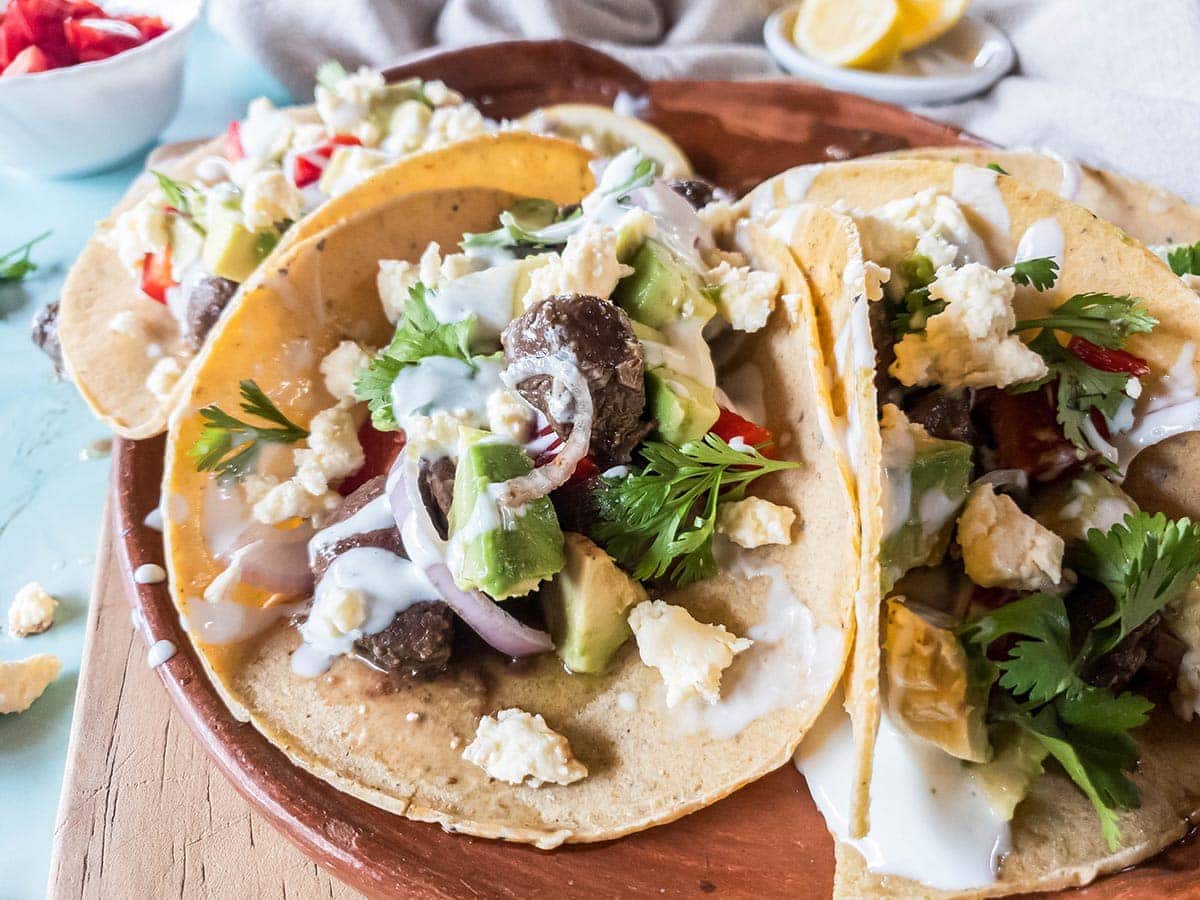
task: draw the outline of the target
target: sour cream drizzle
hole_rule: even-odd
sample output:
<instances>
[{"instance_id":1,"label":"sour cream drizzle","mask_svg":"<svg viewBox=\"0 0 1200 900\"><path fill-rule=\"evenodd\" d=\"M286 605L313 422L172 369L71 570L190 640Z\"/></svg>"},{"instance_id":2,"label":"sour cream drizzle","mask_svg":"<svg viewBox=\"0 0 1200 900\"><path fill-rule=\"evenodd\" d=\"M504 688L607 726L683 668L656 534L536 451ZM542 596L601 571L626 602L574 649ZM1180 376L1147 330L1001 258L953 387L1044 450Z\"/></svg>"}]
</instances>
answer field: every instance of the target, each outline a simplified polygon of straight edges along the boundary
<instances>
[{"instance_id":1,"label":"sour cream drizzle","mask_svg":"<svg viewBox=\"0 0 1200 900\"><path fill-rule=\"evenodd\" d=\"M401 421L413 415L426 415L435 410L444 410L471 415L480 423L487 421L487 400L490 395L504 386L499 377L504 364L500 360L488 358L477 358L472 366L460 360L441 356L430 356L402 369L393 382L391 389L394 410L397 420Z\"/></svg>"},{"instance_id":2,"label":"sour cream drizzle","mask_svg":"<svg viewBox=\"0 0 1200 900\"><path fill-rule=\"evenodd\" d=\"M967 164L961 164L955 167L953 177L952 198L995 232L994 237L1003 239L1009 237L1010 219L1006 204L996 184L998 173L992 170Z\"/></svg>"},{"instance_id":3,"label":"sour cream drizzle","mask_svg":"<svg viewBox=\"0 0 1200 900\"><path fill-rule=\"evenodd\" d=\"M1065 240L1063 231L1056 219L1047 217L1037 220L1026 229L1019 240L1013 262L1016 263L1039 258L1050 258L1055 260L1061 273L1064 261Z\"/></svg>"},{"instance_id":4,"label":"sour cream drizzle","mask_svg":"<svg viewBox=\"0 0 1200 900\"><path fill-rule=\"evenodd\" d=\"M975 774L967 765L934 746L907 736L896 727L885 709L881 714L870 793L870 831L862 840L849 838L848 819L852 767L846 763L855 753L850 723L838 692L800 746L794 762L808 782L813 798L834 835L862 852L870 871L913 879L938 890L970 890L995 884L999 862L1011 845L1010 825L992 809Z\"/></svg>"},{"instance_id":5,"label":"sour cream drizzle","mask_svg":"<svg viewBox=\"0 0 1200 900\"><path fill-rule=\"evenodd\" d=\"M1190 341L1183 344L1176 360L1169 371L1156 383L1145 388L1135 406L1133 426L1126 431L1112 435L1112 445L1119 456L1121 470L1125 471L1136 455L1142 450L1178 434L1200 430L1200 397L1197 392L1197 380L1195 370L1196 345Z\"/></svg>"}]
</instances>

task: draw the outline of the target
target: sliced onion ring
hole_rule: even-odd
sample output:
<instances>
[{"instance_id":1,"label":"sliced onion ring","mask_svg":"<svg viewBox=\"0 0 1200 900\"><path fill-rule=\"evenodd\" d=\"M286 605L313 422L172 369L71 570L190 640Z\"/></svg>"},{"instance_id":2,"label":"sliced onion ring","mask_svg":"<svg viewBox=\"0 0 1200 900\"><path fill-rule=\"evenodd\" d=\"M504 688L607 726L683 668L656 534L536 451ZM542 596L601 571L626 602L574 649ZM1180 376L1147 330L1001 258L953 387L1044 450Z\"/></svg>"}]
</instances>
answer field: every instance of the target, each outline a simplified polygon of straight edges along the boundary
<instances>
[{"instance_id":1,"label":"sliced onion ring","mask_svg":"<svg viewBox=\"0 0 1200 900\"><path fill-rule=\"evenodd\" d=\"M313 588L313 575L308 563L307 544L313 532L309 526L301 526L287 531L276 531L276 537L254 540L236 551L239 578L242 582L267 591L296 596L310 594Z\"/></svg>"},{"instance_id":2,"label":"sliced onion ring","mask_svg":"<svg viewBox=\"0 0 1200 900\"><path fill-rule=\"evenodd\" d=\"M571 433L563 444L559 453L549 462L532 470L528 474L508 480L498 488L497 497L503 505L514 507L545 496L568 481L578 463L588 454L594 413L593 401L585 378L578 368L567 360L557 357L527 357L512 363L500 374L504 383L515 391L518 385L530 377L549 376L552 380L552 390L555 383L560 384L570 395L574 404Z\"/></svg>"},{"instance_id":3,"label":"sliced onion ring","mask_svg":"<svg viewBox=\"0 0 1200 900\"><path fill-rule=\"evenodd\" d=\"M488 644L500 652L515 657L533 655L553 650L553 642L547 633L524 624L505 611L491 598L479 591L464 591L456 586L444 561L445 543L438 534L419 491L417 460L404 449L388 475L387 488L389 501L397 526L405 537L405 548L412 560L424 570L443 601Z\"/></svg>"}]
</instances>

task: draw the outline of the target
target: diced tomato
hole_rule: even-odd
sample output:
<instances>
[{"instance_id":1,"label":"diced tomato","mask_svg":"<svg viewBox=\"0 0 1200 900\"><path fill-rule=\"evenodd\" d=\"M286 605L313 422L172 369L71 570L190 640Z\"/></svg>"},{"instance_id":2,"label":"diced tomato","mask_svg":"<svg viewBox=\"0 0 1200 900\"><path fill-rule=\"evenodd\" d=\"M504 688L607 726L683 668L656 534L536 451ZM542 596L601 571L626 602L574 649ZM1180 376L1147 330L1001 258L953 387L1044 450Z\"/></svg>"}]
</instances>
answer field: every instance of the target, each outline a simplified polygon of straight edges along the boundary
<instances>
[{"instance_id":1,"label":"diced tomato","mask_svg":"<svg viewBox=\"0 0 1200 900\"><path fill-rule=\"evenodd\" d=\"M70 12L69 14L71 18L104 18L108 17L107 13L97 4L89 2L73 2L70 6Z\"/></svg>"},{"instance_id":2,"label":"diced tomato","mask_svg":"<svg viewBox=\"0 0 1200 900\"><path fill-rule=\"evenodd\" d=\"M584 482L601 474L598 465L593 455L589 454L578 462L567 484L576 484ZM538 467L548 464L556 457L563 443L561 439L555 438L544 450L536 455L534 459L534 465ZM537 433L535 438L544 438L554 434L554 429L547 423Z\"/></svg>"},{"instance_id":3,"label":"diced tomato","mask_svg":"<svg viewBox=\"0 0 1200 900\"><path fill-rule=\"evenodd\" d=\"M327 160L331 158L336 148L340 146L360 146L362 142L357 136L346 134L335 134L311 151L315 155L323 158Z\"/></svg>"},{"instance_id":4,"label":"diced tomato","mask_svg":"<svg viewBox=\"0 0 1200 900\"><path fill-rule=\"evenodd\" d=\"M148 15L130 15L120 17L133 25L141 32L144 41L149 41L167 32L170 28L160 17Z\"/></svg>"},{"instance_id":5,"label":"diced tomato","mask_svg":"<svg viewBox=\"0 0 1200 900\"><path fill-rule=\"evenodd\" d=\"M176 284L172 277L171 258L171 250L168 246L158 253L148 253L144 256L142 266L141 289L146 295L159 302L165 304L167 290Z\"/></svg>"},{"instance_id":6,"label":"diced tomato","mask_svg":"<svg viewBox=\"0 0 1200 900\"><path fill-rule=\"evenodd\" d=\"M237 119L229 123L225 137L224 148L226 158L232 162L236 162L245 158L246 154L241 140L240 123Z\"/></svg>"},{"instance_id":7,"label":"diced tomato","mask_svg":"<svg viewBox=\"0 0 1200 900\"><path fill-rule=\"evenodd\" d=\"M1068 350L1091 367L1102 371L1114 373L1123 372L1140 378L1150 374L1151 369L1147 361L1126 351L1101 347L1079 336L1071 336L1067 346Z\"/></svg>"},{"instance_id":8,"label":"diced tomato","mask_svg":"<svg viewBox=\"0 0 1200 900\"><path fill-rule=\"evenodd\" d=\"M597 463L594 457L589 454L578 462L568 482L569 483L577 483L584 482L599 475L600 471Z\"/></svg>"},{"instance_id":9,"label":"diced tomato","mask_svg":"<svg viewBox=\"0 0 1200 900\"><path fill-rule=\"evenodd\" d=\"M32 45L32 35L27 26L23 17L19 13L14 4L13 9L6 14L0 29L0 71L5 70L21 52Z\"/></svg>"},{"instance_id":10,"label":"diced tomato","mask_svg":"<svg viewBox=\"0 0 1200 900\"><path fill-rule=\"evenodd\" d=\"M65 26L65 33L69 44L78 62L91 62L105 59L139 46L145 42L145 38L135 26L119 20L93 18L79 19L67 19Z\"/></svg>"},{"instance_id":11,"label":"diced tomato","mask_svg":"<svg viewBox=\"0 0 1200 900\"><path fill-rule=\"evenodd\" d=\"M68 42L65 32L65 22L71 14L71 4L66 0L11 0L8 6L6 18L16 15L22 18L30 36L30 43L37 46L51 63L51 68L70 65L75 62L74 54Z\"/></svg>"},{"instance_id":12,"label":"diced tomato","mask_svg":"<svg viewBox=\"0 0 1200 900\"><path fill-rule=\"evenodd\" d=\"M8 77L47 71L53 67L43 52L37 46L29 46L20 52L4 70L0 77Z\"/></svg>"},{"instance_id":13,"label":"diced tomato","mask_svg":"<svg viewBox=\"0 0 1200 900\"><path fill-rule=\"evenodd\" d=\"M773 453L774 437L771 431L727 409L720 408L720 416L710 431L727 442L740 437L748 446L759 447L764 454L770 457Z\"/></svg>"},{"instance_id":14,"label":"diced tomato","mask_svg":"<svg viewBox=\"0 0 1200 900\"><path fill-rule=\"evenodd\" d=\"M1003 390L989 389L980 393L978 403L985 412L996 444L996 467L1022 470L1035 479L1055 478L1081 463L1075 447L1064 435L1056 417L1055 387L1048 385L1038 390L1020 394L1011 394Z\"/></svg>"},{"instance_id":15,"label":"diced tomato","mask_svg":"<svg viewBox=\"0 0 1200 900\"><path fill-rule=\"evenodd\" d=\"M323 169L304 155L298 155L294 159L292 178L293 182L297 188L304 188L314 183L320 179Z\"/></svg>"},{"instance_id":16,"label":"diced tomato","mask_svg":"<svg viewBox=\"0 0 1200 900\"><path fill-rule=\"evenodd\" d=\"M367 481L390 470L405 444L405 435L403 431L378 431L368 419L358 430L358 438L364 454L364 462L360 469L343 480L338 486L338 492L343 496L347 496Z\"/></svg>"}]
</instances>

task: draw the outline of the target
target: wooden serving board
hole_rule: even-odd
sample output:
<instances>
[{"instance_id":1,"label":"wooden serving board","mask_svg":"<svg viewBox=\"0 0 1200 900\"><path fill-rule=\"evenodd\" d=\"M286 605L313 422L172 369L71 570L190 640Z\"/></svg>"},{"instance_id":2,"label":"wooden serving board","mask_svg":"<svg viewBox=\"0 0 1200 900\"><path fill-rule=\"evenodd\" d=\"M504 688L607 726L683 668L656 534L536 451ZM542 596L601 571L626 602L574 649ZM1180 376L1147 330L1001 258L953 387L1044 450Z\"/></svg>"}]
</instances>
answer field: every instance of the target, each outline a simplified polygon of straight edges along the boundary
<instances>
[{"instance_id":1,"label":"wooden serving board","mask_svg":"<svg viewBox=\"0 0 1200 900\"><path fill-rule=\"evenodd\" d=\"M157 506L163 446L161 439L115 445L111 515L101 543L50 882L52 897L344 897L360 891L374 895L524 897L694 896L827 897L832 888L832 843L799 775L789 766L684 820L607 844L567 846L552 852L447 834L435 826L413 823L355 800L292 765L250 726L234 721L209 685L180 627L165 585L135 585L130 574L143 562L162 562L161 536L142 525L145 515ZM610 58L569 41L496 44L430 55L389 75L443 78L496 118L515 117L548 102L589 101L610 105L620 91L646 101L644 116L672 134L706 177L737 191L792 165L918 145L973 143L967 136L899 109L797 82L646 82ZM1200 848L1181 844L1149 865L1079 893L1088 896L1182 895L1192 889ZM157 640L171 640L180 651L154 671L146 663L147 648Z\"/></svg>"}]
</instances>

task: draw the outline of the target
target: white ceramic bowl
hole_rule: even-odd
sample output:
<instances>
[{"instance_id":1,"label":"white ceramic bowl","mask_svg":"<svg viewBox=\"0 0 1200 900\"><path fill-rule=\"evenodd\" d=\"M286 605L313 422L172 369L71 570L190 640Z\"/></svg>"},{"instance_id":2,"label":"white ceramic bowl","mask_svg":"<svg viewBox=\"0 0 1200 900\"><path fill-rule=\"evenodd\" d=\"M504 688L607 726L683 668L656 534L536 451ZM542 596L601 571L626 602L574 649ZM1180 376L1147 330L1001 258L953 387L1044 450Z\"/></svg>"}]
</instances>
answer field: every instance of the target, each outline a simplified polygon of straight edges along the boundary
<instances>
[{"instance_id":1,"label":"white ceramic bowl","mask_svg":"<svg viewBox=\"0 0 1200 900\"><path fill-rule=\"evenodd\" d=\"M160 16L171 30L141 46L104 60L39 73L0 79L0 163L34 174L54 176L78 175L107 168L126 159L151 143L174 117L182 94L183 68L188 36L200 12L201 0L159 0L153 3L100 3L109 13L147 13Z\"/></svg>"},{"instance_id":2,"label":"white ceramic bowl","mask_svg":"<svg viewBox=\"0 0 1200 900\"><path fill-rule=\"evenodd\" d=\"M987 89L1012 68L1016 53L1006 35L988 22L969 16L964 18L948 33L932 43L906 54L891 70L880 72L836 67L810 57L793 42L791 37L800 3L773 12L764 25L764 37L767 48L778 64L793 75L822 84L830 88L859 94L886 102L907 105L946 103L967 98Z\"/></svg>"}]
</instances>

